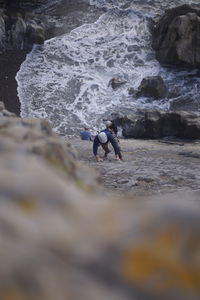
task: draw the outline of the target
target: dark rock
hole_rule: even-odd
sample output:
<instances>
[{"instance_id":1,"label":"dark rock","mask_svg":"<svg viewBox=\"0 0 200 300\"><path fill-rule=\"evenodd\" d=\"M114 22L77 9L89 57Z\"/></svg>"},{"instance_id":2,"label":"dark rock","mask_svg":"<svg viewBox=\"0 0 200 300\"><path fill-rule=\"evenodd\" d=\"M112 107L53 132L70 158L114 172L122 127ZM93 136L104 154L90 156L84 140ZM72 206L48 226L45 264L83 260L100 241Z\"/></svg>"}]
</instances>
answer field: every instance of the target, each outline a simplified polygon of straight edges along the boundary
<instances>
[{"instance_id":1,"label":"dark rock","mask_svg":"<svg viewBox=\"0 0 200 300\"><path fill-rule=\"evenodd\" d=\"M129 89L128 87L128 94L135 97L137 93L137 92L134 88L130 87Z\"/></svg>"},{"instance_id":2,"label":"dark rock","mask_svg":"<svg viewBox=\"0 0 200 300\"><path fill-rule=\"evenodd\" d=\"M168 94L168 98L170 99L171 98L176 98L180 96L181 96L181 87L177 86L173 86L170 90Z\"/></svg>"},{"instance_id":3,"label":"dark rock","mask_svg":"<svg viewBox=\"0 0 200 300\"><path fill-rule=\"evenodd\" d=\"M194 112L199 110L200 108L200 103L198 98L196 97L194 100L194 96L190 94L182 96L180 96L170 101L169 108L170 110L179 111L194 111Z\"/></svg>"},{"instance_id":4,"label":"dark rock","mask_svg":"<svg viewBox=\"0 0 200 300\"><path fill-rule=\"evenodd\" d=\"M179 111L181 112L170 112L155 110L150 111L144 111L142 115L136 114L126 116L117 118L115 121L117 125L122 127L122 133L125 138L160 138L169 136L173 137L193 139L200 139L200 117L195 114L187 112Z\"/></svg>"},{"instance_id":5,"label":"dark rock","mask_svg":"<svg viewBox=\"0 0 200 300\"><path fill-rule=\"evenodd\" d=\"M23 49L24 47L24 39L26 32L27 27L25 22L21 16L20 16L16 18L11 20L12 23L11 28L9 34L8 41L13 47L14 48L19 49Z\"/></svg>"},{"instance_id":6,"label":"dark rock","mask_svg":"<svg viewBox=\"0 0 200 300\"><path fill-rule=\"evenodd\" d=\"M200 10L193 8L188 5L184 5L167 10L163 16L154 25L152 30L153 40L153 47L156 51L156 57L161 64L168 65L180 66L196 68L196 67L200 68Z\"/></svg>"},{"instance_id":7,"label":"dark rock","mask_svg":"<svg viewBox=\"0 0 200 300\"><path fill-rule=\"evenodd\" d=\"M26 41L28 45L31 44L43 44L45 40L45 30L44 25L40 23L40 24L34 20L28 20L27 25L27 29L25 37L25 41Z\"/></svg>"},{"instance_id":8,"label":"dark rock","mask_svg":"<svg viewBox=\"0 0 200 300\"><path fill-rule=\"evenodd\" d=\"M139 181L143 181L147 183L150 183L154 181L154 179L152 178L142 177L138 177L137 180Z\"/></svg>"},{"instance_id":9,"label":"dark rock","mask_svg":"<svg viewBox=\"0 0 200 300\"><path fill-rule=\"evenodd\" d=\"M42 5L48 4L49 0L1 0L0 3L0 7L3 8L4 8L10 11L15 11L15 12L21 9L22 10L29 10L34 9Z\"/></svg>"},{"instance_id":10,"label":"dark rock","mask_svg":"<svg viewBox=\"0 0 200 300\"><path fill-rule=\"evenodd\" d=\"M113 90L115 90L120 87L120 86L126 84L124 83L128 82L118 77L114 78L112 78L109 82L108 86L111 86Z\"/></svg>"},{"instance_id":11,"label":"dark rock","mask_svg":"<svg viewBox=\"0 0 200 300\"><path fill-rule=\"evenodd\" d=\"M178 154L186 157L193 158L200 158L200 154L199 153L195 153L191 151L189 152L179 152Z\"/></svg>"},{"instance_id":12,"label":"dark rock","mask_svg":"<svg viewBox=\"0 0 200 300\"><path fill-rule=\"evenodd\" d=\"M24 17L19 13L13 13L11 14L7 12L7 15L0 10L0 46L1 50L30 50L33 44L42 44L45 39L45 28L44 24L33 15L29 15Z\"/></svg>"},{"instance_id":13,"label":"dark rock","mask_svg":"<svg viewBox=\"0 0 200 300\"><path fill-rule=\"evenodd\" d=\"M167 93L167 88L161 76L151 76L143 79L138 89L137 94L136 92L137 97L143 97L141 96L147 97L151 97L157 99L159 99L165 97Z\"/></svg>"},{"instance_id":14,"label":"dark rock","mask_svg":"<svg viewBox=\"0 0 200 300\"><path fill-rule=\"evenodd\" d=\"M2 49L5 42L6 37L5 30L5 22L4 20L5 16L1 10L0 12L0 48Z\"/></svg>"},{"instance_id":15,"label":"dark rock","mask_svg":"<svg viewBox=\"0 0 200 300\"><path fill-rule=\"evenodd\" d=\"M141 119L135 121L133 124L131 123L128 125L125 124L123 128L122 133L124 137L129 137L133 134L134 134L134 138L139 138L144 135L145 135L145 130L146 132L145 127L144 120L143 118L139 118Z\"/></svg>"}]
</instances>

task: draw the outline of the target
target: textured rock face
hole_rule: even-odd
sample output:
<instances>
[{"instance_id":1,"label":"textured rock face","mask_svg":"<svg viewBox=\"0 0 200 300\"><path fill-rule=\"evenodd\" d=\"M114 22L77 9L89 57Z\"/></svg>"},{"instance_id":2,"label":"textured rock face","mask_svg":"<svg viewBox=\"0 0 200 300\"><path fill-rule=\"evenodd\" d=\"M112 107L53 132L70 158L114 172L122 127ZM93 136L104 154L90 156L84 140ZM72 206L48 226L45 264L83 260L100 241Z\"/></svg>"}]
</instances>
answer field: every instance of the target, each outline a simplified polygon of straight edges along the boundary
<instances>
[{"instance_id":1,"label":"textured rock face","mask_svg":"<svg viewBox=\"0 0 200 300\"><path fill-rule=\"evenodd\" d=\"M10 157L12 157L13 163L13 167L11 179L7 178L7 187L9 191L9 184L13 176L17 177L22 167L22 161L28 169L29 162L34 162L41 161L42 164L47 164L49 168L55 170L63 175L65 178L72 179L86 189L94 188L98 180L98 175L94 171L88 172L87 168L78 164L76 153L68 142L59 138L57 134L53 132L49 124L46 120L26 119L17 118L15 115L5 110L3 105L1 102L0 109L0 141L1 147L0 149L2 161L8 162ZM1 174L4 174L3 169ZM34 174L37 178L37 173ZM42 176L41 178L41 185L42 183ZM48 177L46 179L48 182Z\"/></svg>"},{"instance_id":2,"label":"textured rock face","mask_svg":"<svg viewBox=\"0 0 200 300\"><path fill-rule=\"evenodd\" d=\"M24 17L19 13L8 13L8 11L4 12L2 11L0 14L0 45L2 50L12 50L16 49L20 50L24 49L30 50L33 44L42 44L45 39L45 28L44 24L34 16Z\"/></svg>"},{"instance_id":3,"label":"textured rock face","mask_svg":"<svg viewBox=\"0 0 200 300\"><path fill-rule=\"evenodd\" d=\"M82 168L78 163L75 155L69 144L53 133L47 121L39 120L19 119L6 111L1 103L0 105L0 261L0 299L24 300L28 299L35 300L102 300L106 299L121 300L155 299L178 300L195 300L200 298L200 275L199 254L200 218L197 200L199 199L198 193L188 196L189 202L181 196L181 202L174 196L171 202L167 199L167 206L162 206L166 199L149 199L146 204L140 200L138 205L133 199L121 201L102 197L100 193L94 194L86 181L89 176L91 180L91 186L95 186L95 171L84 170L81 177L79 172Z\"/></svg>"},{"instance_id":4,"label":"textured rock face","mask_svg":"<svg viewBox=\"0 0 200 300\"><path fill-rule=\"evenodd\" d=\"M200 117L192 113L180 111L172 112L158 111L147 111L138 115L132 115L124 117L117 118L115 121L118 126L122 126L122 132L124 137L129 138L158 138L162 137L171 136L182 138L196 139L200 138Z\"/></svg>"},{"instance_id":5,"label":"textured rock face","mask_svg":"<svg viewBox=\"0 0 200 300\"><path fill-rule=\"evenodd\" d=\"M0 44L1 50L30 50L33 44L42 44L45 39L45 26L40 19L33 14L29 12L49 2L47 0L41 1L17 1L0 1L0 8L5 9L0 11Z\"/></svg>"},{"instance_id":6,"label":"textured rock face","mask_svg":"<svg viewBox=\"0 0 200 300\"><path fill-rule=\"evenodd\" d=\"M200 66L200 11L191 7L187 5L182 6L167 10L165 14L162 16L158 22L156 22L152 31L153 35L153 47L156 51L156 56L159 62L162 64L178 66L183 66L195 68Z\"/></svg>"},{"instance_id":7,"label":"textured rock face","mask_svg":"<svg viewBox=\"0 0 200 300\"><path fill-rule=\"evenodd\" d=\"M194 96L190 94L186 94L188 95L179 96L175 98L169 102L169 109L175 111L192 111L194 112L199 111L200 107L199 99L198 94L194 99Z\"/></svg>"},{"instance_id":8,"label":"textured rock face","mask_svg":"<svg viewBox=\"0 0 200 300\"><path fill-rule=\"evenodd\" d=\"M145 78L144 78L141 83L136 94L137 97L141 97L142 96L147 97L151 97L157 99L159 99L165 97L167 93L167 88L161 76L150 76Z\"/></svg>"},{"instance_id":9,"label":"textured rock face","mask_svg":"<svg viewBox=\"0 0 200 300\"><path fill-rule=\"evenodd\" d=\"M198 299L200 294L199 285L199 219L198 208L195 213L189 206L185 206L187 211L180 206L174 207L177 201L171 207L153 207L140 208L127 202L123 206L116 202L98 205L83 196L77 195L74 191L70 194L68 188L60 187L61 193L52 197L51 202L31 200L35 204L30 208L26 204L1 198L0 222L1 226L1 242L0 259L1 265L0 276L1 280L0 289L1 299L63 300L67 299L82 300L101 300L105 299L124 300L142 299L191 300ZM84 214L80 209L82 204L87 210ZM55 196L64 201L58 203Z\"/></svg>"},{"instance_id":10,"label":"textured rock face","mask_svg":"<svg viewBox=\"0 0 200 300\"><path fill-rule=\"evenodd\" d=\"M10 0L1 0L0 3L0 8L5 8L11 10L19 9L23 9L27 10L29 9L36 8L41 5L47 4L50 1L48 0L15 0L16 1Z\"/></svg>"}]
</instances>

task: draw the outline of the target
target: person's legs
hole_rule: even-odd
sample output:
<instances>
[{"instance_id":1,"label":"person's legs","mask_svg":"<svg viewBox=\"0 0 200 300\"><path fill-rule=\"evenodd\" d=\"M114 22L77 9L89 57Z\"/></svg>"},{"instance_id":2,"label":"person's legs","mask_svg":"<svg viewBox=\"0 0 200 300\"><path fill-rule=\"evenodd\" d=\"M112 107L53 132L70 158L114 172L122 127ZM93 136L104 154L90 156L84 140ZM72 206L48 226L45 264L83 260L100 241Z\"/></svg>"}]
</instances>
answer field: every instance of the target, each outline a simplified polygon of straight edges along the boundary
<instances>
[{"instance_id":1,"label":"person's legs","mask_svg":"<svg viewBox=\"0 0 200 300\"><path fill-rule=\"evenodd\" d=\"M113 137L118 145L120 151L119 156L120 159L122 159L121 149L120 144L120 142L116 134L113 134Z\"/></svg>"},{"instance_id":2,"label":"person's legs","mask_svg":"<svg viewBox=\"0 0 200 300\"><path fill-rule=\"evenodd\" d=\"M101 144L102 147L105 152L104 157L107 157L108 153L112 152L111 151L108 147L108 142L104 144Z\"/></svg>"}]
</instances>

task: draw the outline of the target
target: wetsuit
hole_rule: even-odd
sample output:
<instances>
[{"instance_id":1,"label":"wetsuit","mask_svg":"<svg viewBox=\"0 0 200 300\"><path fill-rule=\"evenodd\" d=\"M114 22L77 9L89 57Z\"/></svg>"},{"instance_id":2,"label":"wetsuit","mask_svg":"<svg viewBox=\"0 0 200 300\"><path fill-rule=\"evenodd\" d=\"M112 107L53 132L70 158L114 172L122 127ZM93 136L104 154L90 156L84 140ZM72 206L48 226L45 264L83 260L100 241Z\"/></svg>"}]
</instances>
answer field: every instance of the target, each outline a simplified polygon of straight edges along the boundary
<instances>
[{"instance_id":1,"label":"wetsuit","mask_svg":"<svg viewBox=\"0 0 200 300\"><path fill-rule=\"evenodd\" d=\"M119 155L119 157L121 156L120 149L118 144L114 138L112 134L109 130L110 129L104 129L106 130L102 130L101 132L105 132L107 136L108 140L106 144L109 142L110 142L113 147L114 151L115 151L115 155ZM93 143L93 150L94 156L96 156L98 151L98 147L102 144L99 142L98 135L96 135L96 136Z\"/></svg>"}]
</instances>

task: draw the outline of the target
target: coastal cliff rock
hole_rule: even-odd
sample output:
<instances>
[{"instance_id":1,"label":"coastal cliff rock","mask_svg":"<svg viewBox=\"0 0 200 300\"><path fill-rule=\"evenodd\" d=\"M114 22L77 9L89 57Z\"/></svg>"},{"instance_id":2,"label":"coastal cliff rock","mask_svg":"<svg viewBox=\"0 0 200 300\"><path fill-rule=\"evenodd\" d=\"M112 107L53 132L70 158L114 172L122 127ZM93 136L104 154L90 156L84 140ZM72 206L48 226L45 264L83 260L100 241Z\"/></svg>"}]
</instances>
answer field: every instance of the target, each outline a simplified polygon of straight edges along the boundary
<instances>
[{"instance_id":1,"label":"coastal cliff rock","mask_svg":"<svg viewBox=\"0 0 200 300\"><path fill-rule=\"evenodd\" d=\"M18 118L11 113L10 117L1 103L0 105L0 239L1 243L0 252L0 299L23 300L27 299L36 300L100 300L107 299L120 300L147 299L194 300L200 297L199 264L199 238L200 218L198 206L199 194L180 195L174 196L142 200L109 198L99 192L95 193L84 180L92 176L91 186L95 185L95 176L91 168L83 172L82 177L78 175L81 168L69 143L65 141L52 131L48 123L44 120L22 119Z\"/></svg>"},{"instance_id":2,"label":"coastal cliff rock","mask_svg":"<svg viewBox=\"0 0 200 300\"><path fill-rule=\"evenodd\" d=\"M50 0L48 1L19 1L21 2L13 1L9 1L9 6L4 5L6 1L0 1L1 6L0 19L0 62L1 66L0 79L1 83L0 90L1 100L5 103L7 110L15 112L19 117L20 113L20 104L17 93L17 84L15 78L16 74L19 70L23 62L26 58L27 53L32 49L33 44L42 44L44 40L67 33L85 23L92 23L102 14L102 10L90 5L85 1L79 0L75 1L69 0L59 2ZM88 10L91 14L87 14ZM41 45L40 50L43 48Z\"/></svg>"},{"instance_id":3,"label":"coastal cliff rock","mask_svg":"<svg viewBox=\"0 0 200 300\"><path fill-rule=\"evenodd\" d=\"M42 5L48 4L49 0L14 0L16 1L10 0L0 0L0 8L2 8L10 10L20 10L18 9L24 10L22 9L26 10L36 8Z\"/></svg>"},{"instance_id":4,"label":"coastal cliff rock","mask_svg":"<svg viewBox=\"0 0 200 300\"><path fill-rule=\"evenodd\" d=\"M199 97L197 94L195 97L189 93L185 95L180 95L169 101L169 109L173 111L185 111L192 112L190 111L196 112L200 110L200 106Z\"/></svg>"},{"instance_id":5,"label":"coastal cliff rock","mask_svg":"<svg viewBox=\"0 0 200 300\"><path fill-rule=\"evenodd\" d=\"M172 136L180 138L196 139L200 139L200 117L193 113L181 111L170 112L155 110L145 111L138 114L134 114L122 117L117 118L114 120L117 125L122 127L122 133L124 137L129 138L159 138L168 136Z\"/></svg>"},{"instance_id":6,"label":"coastal cliff rock","mask_svg":"<svg viewBox=\"0 0 200 300\"><path fill-rule=\"evenodd\" d=\"M139 87L138 88L136 95L138 97L144 96L145 97L151 97L155 99L159 99L165 97L167 94L167 88L161 76L148 76L150 77L143 78Z\"/></svg>"},{"instance_id":7,"label":"coastal cliff rock","mask_svg":"<svg viewBox=\"0 0 200 300\"><path fill-rule=\"evenodd\" d=\"M30 50L33 44L43 44L45 37L45 27L43 23L39 19L32 15L27 16L23 16L22 14L14 12L14 13L0 11L0 42L1 50Z\"/></svg>"},{"instance_id":8,"label":"coastal cliff rock","mask_svg":"<svg viewBox=\"0 0 200 300\"><path fill-rule=\"evenodd\" d=\"M156 51L156 57L161 64L166 65L171 65L179 67L181 66L193 68L200 68L200 10L193 8L188 5L184 5L167 10L163 16L157 21L155 23L152 30L153 40L153 47Z\"/></svg>"},{"instance_id":9,"label":"coastal cliff rock","mask_svg":"<svg viewBox=\"0 0 200 300\"><path fill-rule=\"evenodd\" d=\"M31 50L33 44L43 44L45 40L46 36L45 32L46 30L45 25L42 21L42 17L34 13L35 9L40 8L51 1L45 0L38 0L32 1L20 0L18 1L0 1L0 44L1 50Z\"/></svg>"}]
</instances>

